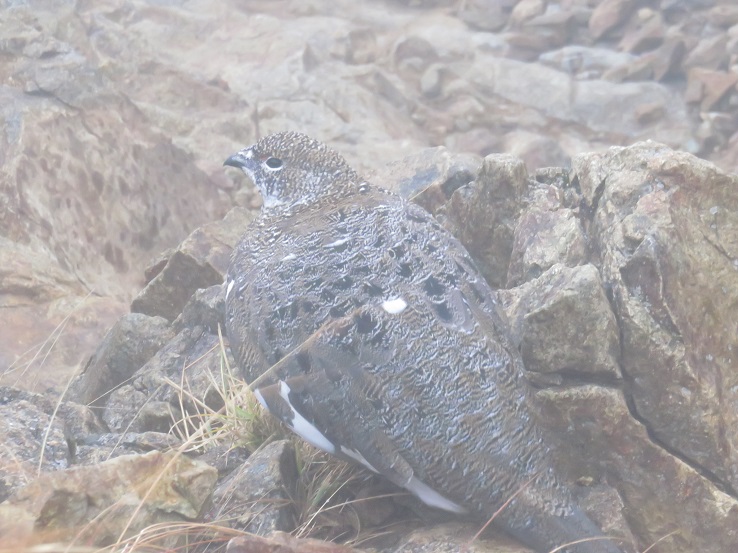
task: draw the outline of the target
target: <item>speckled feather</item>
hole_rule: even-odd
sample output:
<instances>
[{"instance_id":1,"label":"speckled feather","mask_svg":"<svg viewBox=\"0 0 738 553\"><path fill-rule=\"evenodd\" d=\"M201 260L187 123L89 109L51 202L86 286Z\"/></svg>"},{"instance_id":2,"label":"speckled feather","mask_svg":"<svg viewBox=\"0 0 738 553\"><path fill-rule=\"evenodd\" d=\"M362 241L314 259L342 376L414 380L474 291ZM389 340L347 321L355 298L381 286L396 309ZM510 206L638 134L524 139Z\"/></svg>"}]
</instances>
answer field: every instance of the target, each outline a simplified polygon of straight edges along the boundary
<instances>
[{"instance_id":1,"label":"speckled feather","mask_svg":"<svg viewBox=\"0 0 738 553\"><path fill-rule=\"evenodd\" d=\"M231 157L226 163L244 169L265 199L262 211L236 248L226 282L227 330L231 346L247 381L256 383L257 395L266 408L310 442L334 454L357 461L418 495L426 503L447 510L489 516L522 489L495 522L541 552L570 541L602 534L571 501L569 493L553 472L549 449L529 410L529 395L520 357L511 343L495 297L463 246L420 207L360 179L336 152L300 133L282 133L268 137ZM567 549L575 553L620 552L614 544L601 540Z\"/></svg>"}]
</instances>

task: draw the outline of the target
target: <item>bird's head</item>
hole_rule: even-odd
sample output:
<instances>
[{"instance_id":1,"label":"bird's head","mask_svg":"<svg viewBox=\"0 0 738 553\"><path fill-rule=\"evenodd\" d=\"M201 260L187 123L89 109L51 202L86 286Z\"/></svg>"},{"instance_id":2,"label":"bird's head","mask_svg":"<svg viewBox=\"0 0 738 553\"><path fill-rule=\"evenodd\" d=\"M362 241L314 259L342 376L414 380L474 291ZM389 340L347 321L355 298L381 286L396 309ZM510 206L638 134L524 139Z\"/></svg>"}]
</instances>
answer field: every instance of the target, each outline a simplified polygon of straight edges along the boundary
<instances>
[{"instance_id":1,"label":"bird's head","mask_svg":"<svg viewBox=\"0 0 738 553\"><path fill-rule=\"evenodd\" d=\"M293 132L280 132L263 138L253 145L243 149L228 158L223 164L239 168L251 178L263 198L263 210L269 210L280 207L287 208L298 205L311 203L321 198L347 192L361 182L357 175L340 155L323 144L301 133Z\"/></svg>"}]
</instances>

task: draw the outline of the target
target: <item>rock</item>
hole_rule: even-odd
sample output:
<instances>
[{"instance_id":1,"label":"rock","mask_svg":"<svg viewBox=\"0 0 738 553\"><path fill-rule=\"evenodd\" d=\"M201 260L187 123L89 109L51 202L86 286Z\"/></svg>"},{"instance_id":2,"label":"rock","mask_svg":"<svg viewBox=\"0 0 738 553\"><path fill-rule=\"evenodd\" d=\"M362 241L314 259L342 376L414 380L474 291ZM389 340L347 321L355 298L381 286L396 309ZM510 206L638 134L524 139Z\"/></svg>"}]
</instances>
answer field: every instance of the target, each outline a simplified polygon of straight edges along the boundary
<instances>
[{"instance_id":1,"label":"rock","mask_svg":"<svg viewBox=\"0 0 738 553\"><path fill-rule=\"evenodd\" d=\"M127 309L127 304L113 297L78 296L73 294L66 294L56 299L35 304L31 298L17 305L5 305L0 311L0 384L21 388L34 392L61 391L67 387L74 374L80 372L105 335L105 333ZM22 271L15 275L20 280L27 280ZM13 255L13 248L8 248L9 255ZM1 292L0 297L9 297Z\"/></svg>"},{"instance_id":2,"label":"rock","mask_svg":"<svg viewBox=\"0 0 738 553\"><path fill-rule=\"evenodd\" d=\"M442 77L445 67L441 64L433 64L425 70L420 80L420 88L423 95L428 98L438 97L441 92L442 82Z\"/></svg>"},{"instance_id":3,"label":"rock","mask_svg":"<svg viewBox=\"0 0 738 553\"><path fill-rule=\"evenodd\" d=\"M529 194L527 204L524 208L516 225L507 277L507 286L515 286L538 276L558 262L571 267L586 263L588 247L584 232L579 219L578 207L579 197L568 184L568 178L561 174L562 182L553 184L538 184Z\"/></svg>"},{"instance_id":4,"label":"rock","mask_svg":"<svg viewBox=\"0 0 738 553\"><path fill-rule=\"evenodd\" d=\"M649 4L633 0L539 2L464 2L454 9L441 2L263 2L248 6L229 0L204 13L198 3L0 2L0 219L0 381L31 390L61 390L97 349L92 364L121 377L147 361L140 344L154 350L155 332L127 353L98 345L141 287L141 268L204 222L216 220L234 204L258 207L252 190L222 171L223 156L269 132L293 128L313 134L345 153L351 164L412 194L459 233L499 287L512 286L510 319L522 330L528 362L542 370L566 365L597 366L599 372L545 375L570 387L541 389L576 461L570 473L615 506L612 521L625 512L643 550L677 527L682 532L656 546L678 552L735 550L735 417L732 410L735 293L735 180L694 159L651 145L579 157L567 185L561 169L535 185L524 179L500 198L490 191L506 183L479 182L479 159L460 155L511 152L524 156L532 176L540 165L567 163L566 157L651 137L704 156L730 171L738 169L736 70L738 36L733 1L669 0ZM220 267L250 214L244 209L228 225L195 233L184 247L167 252L146 276L152 287L136 302L144 313L164 316L177 336L151 366L120 388L106 416L114 432L95 421L88 409L63 402L52 421L57 399L9 392L1 407L14 472L3 473L3 496L36 475L43 436L48 431L41 469L51 471L77 464L94 464L110 456L176 447L180 440L167 434L182 415L176 383L188 382L216 408L220 403L203 366L182 369L215 344L220 312ZM611 368L611 334L599 332L601 349L582 348L590 333L576 340L566 336L568 318L606 317L605 297L619 327L621 382ZM382 170L388 162L442 143L453 153L437 150ZM565 312L566 320L551 329L558 343L552 351L544 322ZM86 374L88 399L97 399L107 387ZM188 283L177 283L176 265L198 272ZM16 506L13 524L29 516ZM569 340L571 358L558 357ZM219 367L214 349L206 361ZM581 313L591 301L595 313Z\"/></svg>"},{"instance_id":5,"label":"rock","mask_svg":"<svg viewBox=\"0 0 738 553\"><path fill-rule=\"evenodd\" d=\"M498 31L505 26L512 10L516 3L516 0L467 0L461 6L458 15L461 19L471 26L477 28L487 31Z\"/></svg>"},{"instance_id":6,"label":"rock","mask_svg":"<svg viewBox=\"0 0 738 553\"><path fill-rule=\"evenodd\" d=\"M224 300L224 290L222 284L218 284L204 289L200 289L195 292L185 306L182 312L175 320L172 325L173 329L178 332L186 328L191 328L198 326L205 328L211 334L217 335L219 328L224 330L224 315L225 311Z\"/></svg>"},{"instance_id":7,"label":"rock","mask_svg":"<svg viewBox=\"0 0 738 553\"><path fill-rule=\"evenodd\" d=\"M572 41L572 37L575 33L576 25L575 15L571 12L567 11L552 11L540 14L530 19L523 24L523 33L531 35L538 35L539 39L536 55L530 59L536 59L540 53L564 46ZM511 51L511 57L515 56Z\"/></svg>"},{"instance_id":8,"label":"rock","mask_svg":"<svg viewBox=\"0 0 738 553\"><path fill-rule=\"evenodd\" d=\"M416 154L388 164L382 169L369 176L369 180L376 183L418 203L430 212L434 212L445 203L456 190L474 180L481 166L481 161L477 156L452 154L444 147L423 150Z\"/></svg>"},{"instance_id":9,"label":"rock","mask_svg":"<svg viewBox=\"0 0 738 553\"><path fill-rule=\"evenodd\" d=\"M654 49L660 46L663 42L666 29L662 16L658 13L648 8L643 8L637 11L636 15L633 19L629 29L627 29L619 44L619 50L631 53L638 54Z\"/></svg>"},{"instance_id":10,"label":"rock","mask_svg":"<svg viewBox=\"0 0 738 553\"><path fill-rule=\"evenodd\" d=\"M738 24L738 6L726 3L725 4L717 5L709 9L707 13L708 21L713 25L721 27L729 27Z\"/></svg>"},{"instance_id":11,"label":"rock","mask_svg":"<svg viewBox=\"0 0 738 553\"><path fill-rule=\"evenodd\" d=\"M557 167L566 166L569 162L569 157L557 142L551 138L546 136L524 131L513 131L505 135L504 140L504 150L516 157L522 159L529 170L540 167Z\"/></svg>"},{"instance_id":12,"label":"rock","mask_svg":"<svg viewBox=\"0 0 738 553\"><path fill-rule=\"evenodd\" d=\"M200 462L191 460L177 452L163 453L154 452L143 455L132 455L119 457L92 467L76 467L43 475L14 494L0 506L0 529L6 546L22 542L29 545L45 535L61 541L101 546L116 542L121 537L127 537L153 524L197 519L201 514L214 486L217 474L216 470ZM167 541L167 547L175 547L183 537L173 534Z\"/></svg>"},{"instance_id":13,"label":"rock","mask_svg":"<svg viewBox=\"0 0 738 553\"><path fill-rule=\"evenodd\" d=\"M439 60L439 55L435 48L431 42L418 36L411 35L401 38L394 46L392 55L395 66L399 69L419 73L427 69L427 67Z\"/></svg>"},{"instance_id":14,"label":"rock","mask_svg":"<svg viewBox=\"0 0 738 553\"><path fill-rule=\"evenodd\" d=\"M708 70L716 70L725 66L727 61L727 52L726 48L727 42L726 36L721 34L701 40L687 55L683 63L684 69L697 68Z\"/></svg>"},{"instance_id":15,"label":"rock","mask_svg":"<svg viewBox=\"0 0 738 553\"><path fill-rule=\"evenodd\" d=\"M517 544L511 539L501 535L497 535L490 531L485 532L484 537L474 539L476 533L480 528L479 526L457 523L448 523L429 528L422 528L414 530L403 540L401 544L392 550L393 553L433 553L441 551L466 551L470 553L533 553L529 549Z\"/></svg>"},{"instance_id":16,"label":"rock","mask_svg":"<svg viewBox=\"0 0 738 553\"><path fill-rule=\"evenodd\" d=\"M267 536L276 531L293 531L295 524L295 517L292 499L295 495L295 483L297 476L294 450L289 440L280 440L269 444L260 449L248 458L246 462L218 483L213 496L214 509L209 513L208 518L215 521L224 520L232 528L255 534Z\"/></svg>"},{"instance_id":17,"label":"rock","mask_svg":"<svg viewBox=\"0 0 738 553\"><path fill-rule=\"evenodd\" d=\"M245 535L231 539L226 548L226 553L350 553L361 551L346 546L309 538L297 538L282 532L276 532L272 537L266 538L255 535Z\"/></svg>"},{"instance_id":18,"label":"rock","mask_svg":"<svg viewBox=\"0 0 738 553\"><path fill-rule=\"evenodd\" d=\"M232 250L253 216L242 208L233 208L222 221L210 223L195 230L177 249L167 256L166 261L161 261L155 265L152 278L131 304L131 311L154 316L160 316L170 321L174 320L181 312L187 302L196 290L223 282Z\"/></svg>"},{"instance_id":19,"label":"rock","mask_svg":"<svg viewBox=\"0 0 738 553\"><path fill-rule=\"evenodd\" d=\"M598 4L592 13L589 22L589 30L592 37L595 40L599 39L616 27L624 23L630 16L638 3L638 0L604 0Z\"/></svg>"},{"instance_id":20,"label":"rock","mask_svg":"<svg viewBox=\"0 0 738 553\"><path fill-rule=\"evenodd\" d=\"M693 68L688 75L689 81L688 86L689 90L688 101L699 102L702 110L707 111L712 111L725 97L736 93L735 85L738 83L738 72L732 72L714 71L697 68Z\"/></svg>"},{"instance_id":21,"label":"rock","mask_svg":"<svg viewBox=\"0 0 738 553\"><path fill-rule=\"evenodd\" d=\"M522 198L528 186L528 179L524 164L519 160L507 155L490 155L485 158L475 180L455 190L452 194L447 204L439 208L435 213L436 218L463 243L472 255L486 279L496 288L502 287L507 278L507 266L511 255L514 231L521 208ZM495 205L494 211L486 208Z\"/></svg>"},{"instance_id":22,"label":"rock","mask_svg":"<svg viewBox=\"0 0 738 553\"><path fill-rule=\"evenodd\" d=\"M614 51L604 48L598 48L575 45L569 45L562 48L543 53L538 58L541 63L572 75L580 79L594 79L599 78L610 69L630 63L638 58L630 54Z\"/></svg>"},{"instance_id":23,"label":"rock","mask_svg":"<svg viewBox=\"0 0 738 553\"><path fill-rule=\"evenodd\" d=\"M111 393L102 417L112 432L141 432L152 431L168 433L175 424L180 424L189 415L196 415L201 412L203 404L215 412L223 406L223 399L212 375L220 374L221 352L219 338L200 327L184 329L160 350L124 384ZM231 359L231 366L235 366Z\"/></svg>"},{"instance_id":24,"label":"rock","mask_svg":"<svg viewBox=\"0 0 738 553\"><path fill-rule=\"evenodd\" d=\"M198 459L217 469L220 479L228 475L241 466L246 461L249 456L249 450L245 447L239 446L232 443L223 442L215 445L207 449Z\"/></svg>"},{"instance_id":25,"label":"rock","mask_svg":"<svg viewBox=\"0 0 738 553\"><path fill-rule=\"evenodd\" d=\"M599 273L593 265L588 264L576 267L553 266L538 278L527 282L518 289L503 291L502 298L512 327L521 340L520 347L526 370L535 373L556 373L560 376L582 379L596 378L617 382L621 378L619 366L620 342L617 322L604 291Z\"/></svg>"},{"instance_id":26,"label":"rock","mask_svg":"<svg viewBox=\"0 0 738 553\"><path fill-rule=\"evenodd\" d=\"M651 64L654 69L654 78L659 81L676 76L680 71L682 62L687 51L687 48L683 37L678 35L674 35L666 37L662 45L655 51L651 57Z\"/></svg>"},{"instance_id":27,"label":"rock","mask_svg":"<svg viewBox=\"0 0 738 553\"><path fill-rule=\"evenodd\" d=\"M106 431L89 408L69 402L57 402L49 398L14 388L0 387L0 438L4 446L0 451L0 501L4 500L18 487L34 480L40 471L53 471L67 468L74 462L76 443L88 435Z\"/></svg>"},{"instance_id":28,"label":"rock","mask_svg":"<svg viewBox=\"0 0 738 553\"><path fill-rule=\"evenodd\" d=\"M135 2L127 5L62 2L8 3L0 25L0 187L6 200L0 207L0 328L0 366L22 367L35 353L25 353L51 336L58 324L67 325L48 357L44 351L28 368L30 379L5 378L3 382L38 389L63 389L69 376L83 365L105 329L122 314L141 285L141 268L162 250L174 246L198 225L218 218L234 204L259 207L250 188L241 188L221 168L223 156L269 132L288 129L303 130L340 149L363 173L422 148L440 145L484 155L521 145L504 137L512 133L531 133L554 141L566 156L651 137L736 168L730 136L703 124L699 111L734 112L735 94L685 106L681 76L695 67L728 73L736 63L736 29L731 2L668 0L651 4L631 0L542 2L538 0L465 1L450 9L448 2L392 2L388 4L313 1L279 6L264 1L250 7L228 0L204 14L197 4ZM547 58L557 46L585 45L593 50L555 63L567 76L509 58ZM598 59L605 50L615 57L620 44L648 59L617 63ZM607 77L630 86L623 88L598 81L607 70L626 64ZM641 79L658 79L662 84L628 82ZM151 313L168 307L149 303ZM646 29L661 18L663 28Z\"/></svg>"},{"instance_id":29,"label":"rock","mask_svg":"<svg viewBox=\"0 0 738 553\"><path fill-rule=\"evenodd\" d=\"M82 373L77 376L70 389L70 397L80 403L99 408L105 404L109 393L127 380L140 368L167 342L172 339L174 335L168 322L161 317L149 317L143 314L131 313L122 317L108 332L95 353L89 360Z\"/></svg>"},{"instance_id":30,"label":"rock","mask_svg":"<svg viewBox=\"0 0 738 553\"><path fill-rule=\"evenodd\" d=\"M349 63L360 64L365 64L373 62L378 54L375 34L371 28L364 28L350 31L347 38L347 54L346 59Z\"/></svg>"},{"instance_id":31,"label":"rock","mask_svg":"<svg viewBox=\"0 0 738 553\"><path fill-rule=\"evenodd\" d=\"M538 392L538 397L544 407L543 421L553 431L566 436L567 454L558 458L563 466L568 466L573 476L597 482L604 466L623 501L629 524L642 543L641 550L658 541L658 548L677 553L697 551L715 553L735 550L738 538L733 530L738 522L738 503L735 498L724 493L707 478L652 440L647 429L633 417L620 391L597 386L578 386L567 389L547 389Z\"/></svg>"},{"instance_id":32,"label":"rock","mask_svg":"<svg viewBox=\"0 0 738 553\"><path fill-rule=\"evenodd\" d=\"M182 445L182 441L171 434L166 434L158 432L143 432L107 433L100 434L89 434L76 443L73 460L75 465L95 465L113 458L126 455L147 453L153 451L165 452L176 449Z\"/></svg>"},{"instance_id":33,"label":"rock","mask_svg":"<svg viewBox=\"0 0 738 553\"><path fill-rule=\"evenodd\" d=\"M536 65L534 70L527 63L479 55L466 76L470 83L515 105L536 110L560 124L563 120L567 124L585 125L588 129L631 137L640 135L644 128L636 115L639 105L655 103L671 106L674 111L665 114L668 118L660 121L658 128L648 127L650 136L661 136L676 144L686 141L686 127L683 115L686 109L685 104L670 99L671 94L666 87L657 83L624 83L615 85L601 80L583 81L573 81L569 76L542 65Z\"/></svg>"},{"instance_id":34,"label":"rock","mask_svg":"<svg viewBox=\"0 0 738 553\"><path fill-rule=\"evenodd\" d=\"M542 0L520 0L514 7L510 16L510 24L514 26L519 25L524 22L540 15L543 14L546 8L546 3Z\"/></svg>"},{"instance_id":35,"label":"rock","mask_svg":"<svg viewBox=\"0 0 738 553\"><path fill-rule=\"evenodd\" d=\"M653 143L641 143L628 148L614 148L605 153L580 156L572 161L585 202L594 213L587 231L600 253L600 274L609 293L620 328L622 344L621 366L635 414L656 440L699 474L704 472L725 489L738 488L736 413L726 406L734 403L737 373L732 369L738 343L730 322L738 303L738 180L693 157Z\"/></svg>"}]
</instances>

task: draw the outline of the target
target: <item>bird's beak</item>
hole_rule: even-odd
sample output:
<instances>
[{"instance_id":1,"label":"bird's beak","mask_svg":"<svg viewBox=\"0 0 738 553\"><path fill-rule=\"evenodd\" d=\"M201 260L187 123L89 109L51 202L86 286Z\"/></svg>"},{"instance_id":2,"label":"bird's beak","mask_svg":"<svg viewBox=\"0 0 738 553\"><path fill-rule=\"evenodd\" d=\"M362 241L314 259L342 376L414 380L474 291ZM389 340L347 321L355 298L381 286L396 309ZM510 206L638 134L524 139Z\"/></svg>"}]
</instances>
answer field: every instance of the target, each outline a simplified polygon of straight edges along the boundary
<instances>
[{"instance_id":1,"label":"bird's beak","mask_svg":"<svg viewBox=\"0 0 738 553\"><path fill-rule=\"evenodd\" d=\"M240 169L244 169L244 167L247 162L247 157L241 152L239 152L226 159L223 165L226 166L230 166L235 167Z\"/></svg>"}]
</instances>

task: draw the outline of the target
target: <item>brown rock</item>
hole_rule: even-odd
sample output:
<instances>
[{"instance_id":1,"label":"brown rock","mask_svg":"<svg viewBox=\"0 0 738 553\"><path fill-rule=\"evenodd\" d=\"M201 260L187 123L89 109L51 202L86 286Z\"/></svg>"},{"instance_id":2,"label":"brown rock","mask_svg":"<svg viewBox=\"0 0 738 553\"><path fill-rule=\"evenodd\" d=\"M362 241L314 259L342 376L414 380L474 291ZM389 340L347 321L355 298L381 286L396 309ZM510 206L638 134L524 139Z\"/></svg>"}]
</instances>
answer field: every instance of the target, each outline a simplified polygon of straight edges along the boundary
<instances>
[{"instance_id":1,"label":"brown rock","mask_svg":"<svg viewBox=\"0 0 738 553\"><path fill-rule=\"evenodd\" d=\"M276 532L269 538L253 535L247 535L231 539L226 548L226 553L352 553L360 551L351 547L309 538L297 538L282 532Z\"/></svg>"},{"instance_id":2,"label":"brown rock","mask_svg":"<svg viewBox=\"0 0 738 553\"><path fill-rule=\"evenodd\" d=\"M125 302L110 297L80 296L69 294L48 302L35 303L31 296L19 304L7 305L0 309L0 378L1 384L37 392L51 390L64 390L75 373L80 372L106 332L127 309ZM12 293L6 287L7 295L0 291L0 297L12 297ZM20 272L16 277L20 280L26 280ZM12 248L7 252L12 255Z\"/></svg>"},{"instance_id":3,"label":"brown rock","mask_svg":"<svg viewBox=\"0 0 738 553\"><path fill-rule=\"evenodd\" d=\"M637 12L636 16L632 19L631 24L625 33L619 44L619 49L625 51L637 54L659 47L663 42L666 29L662 16L659 13L647 8L643 8Z\"/></svg>"},{"instance_id":4,"label":"brown rock","mask_svg":"<svg viewBox=\"0 0 738 553\"><path fill-rule=\"evenodd\" d=\"M642 551L659 541L650 551L722 553L735 550L738 544L734 529L738 521L738 503L735 498L724 493L707 478L652 440L647 429L633 417L620 391L595 386L580 386L561 390L549 389L537 392L544 409L543 423L567 441L566 453L559 456L559 463L569 467L571 476L597 481L605 477L615 485L622 499L630 526L639 537Z\"/></svg>"},{"instance_id":5,"label":"brown rock","mask_svg":"<svg viewBox=\"0 0 738 553\"><path fill-rule=\"evenodd\" d=\"M503 150L524 161L527 169L532 172L535 168L556 167L561 167L569 164L569 157L558 142L549 136L520 130L516 130L504 135Z\"/></svg>"},{"instance_id":6,"label":"brown rock","mask_svg":"<svg viewBox=\"0 0 738 553\"><path fill-rule=\"evenodd\" d=\"M510 16L510 25L518 25L528 20L543 14L546 8L546 2L543 0L520 0L513 9Z\"/></svg>"},{"instance_id":7,"label":"brown rock","mask_svg":"<svg viewBox=\"0 0 738 553\"><path fill-rule=\"evenodd\" d=\"M684 39L680 35L666 36L663 44L655 51L651 57L654 70L654 78L659 81L675 75L679 72L680 66L687 50Z\"/></svg>"},{"instance_id":8,"label":"brown rock","mask_svg":"<svg viewBox=\"0 0 738 553\"><path fill-rule=\"evenodd\" d=\"M516 289L501 292L503 300L511 326L520 340L520 348L527 371L584 379L593 377L606 378L614 382L621 378L618 362L620 347L617 322L604 292L602 282L596 268L590 264L572 268L556 265L537 278Z\"/></svg>"},{"instance_id":9,"label":"brown rock","mask_svg":"<svg viewBox=\"0 0 738 553\"><path fill-rule=\"evenodd\" d=\"M116 542L120 537L127 537L152 524L196 519L200 516L214 486L218 471L206 465L175 452L165 453L154 452L144 455L134 455L119 457L92 467L78 467L45 474L20 490L0 506L0 532L4 538L4 546L12 547L13 543L37 543L45 541L65 541L69 544L90 544L101 546ZM167 540L170 547L176 547L182 536L173 535Z\"/></svg>"},{"instance_id":10,"label":"brown rock","mask_svg":"<svg viewBox=\"0 0 738 553\"><path fill-rule=\"evenodd\" d=\"M475 180L459 188L453 192L448 203L435 212L436 218L462 242L473 256L483 274L493 287L502 287L507 279L507 267L512 249L514 231L521 208L522 198L528 186L528 177L524 164L510 155L487 155Z\"/></svg>"},{"instance_id":11,"label":"brown rock","mask_svg":"<svg viewBox=\"0 0 738 553\"><path fill-rule=\"evenodd\" d=\"M481 159L476 156L452 154L444 147L423 150L416 154L395 162L390 163L370 176L369 180L376 183L381 183L387 188L418 203L430 212L434 212L445 203L457 189L470 183L475 179L481 165Z\"/></svg>"},{"instance_id":12,"label":"brown rock","mask_svg":"<svg viewBox=\"0 0 738 553\"><path fill-rule=\"evenodd\" d=\"M654 78L653 56L650 55L641 57L618 66L606 71L603 75L603 79L609 81L618 83L628 81L646 81ZM653 103L658 104L658 102Z\"/></svg>"},{"instance_id":13,"label":"brown rock","mask_svg":"<svg viewBox=\"0 0 738 553\"><path fill-rule=\"evenodd\" d=\"M700 108L704 111L712 111L726 97L737 92L733 89L738 81L738 73L732 72L713 71L699 68L693 68L688 75L689 81L688 100L700 102Z\"/></svg>"},{"instance_id":14,"label":"brown rock","mask_svg":"<svg viewBox=\"0 0 738 553\"><path fill-rule=\"evenodd\" d=\"M532 191L515 228L514 238L507 278L507 287L516 286L538 276L557 263L572 267L586 262L588 249L584 234L576 209L565 204L566 190L563 186L549 185L537 185Z\"/></svg>"},{"instance_id":15,"label":"brown rock","mask_svg":"<svg viewBox=\"0 0 738 553\"><path fill-rule=\"evenodd\" d=\"M622 338L621 368L628 382L635 413L655 438L698 471L707 470L724 488L738 488L736 412L725 407L735 401L738 374L733 368L737 342L733 315L738 305L738 181L706 162L653 143L640 143L632 147L576 157L573 163L585 201L594 211L591 227L587 229L601 255L601 274L606 286L611 289Z\"/></svg>"},{"instance_id":16,"label":"brown rock","mask_svg":"<svg viewBox=\"0 0 738 553\"><path fill-rule=\"evenodd\" d=\"M448 523L428 528L421 528L413 531L403 540L401 544L392 550L393 553L428 553L462 551L470 553L532 553L529 549L517 544L512 540L502 535L497 535L490 531L486 531L483 537L475 537L476 532L481 529L481 525L473 525L457 523Z\"/></svg>"},{"instance_id":17,"label":"brown rock","mask_svg":"<svg viewBox=\"0 0 738 553\"><path fill-rule=\"evenodd\" d=\"M638 4L638 0L604 0L598 4L592 13L589 22L589 30L594 40L599 39L618 26L624 23L630 16Z\"/></svg>"},{"instance_id":18,"label":"brown rock","mask_svg":"<svg viewBox=\"0 0 738 553\"><path fill-rule=\"evenodd\" d=\"M223 220L207 224L197 229L174 251L166 257L166 261L161 268L132 302L130 310L152 316L160 316L170 321L174 320L181 312L187 302L197 289L204 288L223 282L232 250L253 216L242 208L233 208ZM156 267L162 266L161 261Z\"/></svg>"},{"instance_id":19,"label":"brown rock","mask_svg":"<svg viewBox=\"0 0 738 553\"><path fill-rule=\"evenodd\" d=\"M702 39L687 55L683 63L684 69L697 68L705 70L715 70L724 68L728 60L727 49L727 37L723 34L718 34L712 37Z\"/></svg>"}]
</instances>

